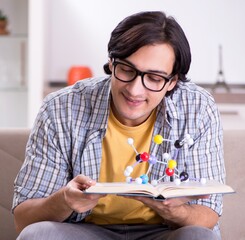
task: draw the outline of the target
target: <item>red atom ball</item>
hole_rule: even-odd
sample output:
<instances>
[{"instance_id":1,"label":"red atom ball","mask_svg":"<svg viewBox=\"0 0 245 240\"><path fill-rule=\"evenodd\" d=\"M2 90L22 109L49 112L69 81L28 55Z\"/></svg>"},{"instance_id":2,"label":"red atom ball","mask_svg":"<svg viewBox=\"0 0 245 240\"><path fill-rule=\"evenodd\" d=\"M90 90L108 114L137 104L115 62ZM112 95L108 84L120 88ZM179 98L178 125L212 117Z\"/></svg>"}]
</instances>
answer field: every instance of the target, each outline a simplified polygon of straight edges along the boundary
<instances>
[{"instance_id":1,"label":"red atom ball","mask_svg":"<svg viewBox=\"0 0 245 240\"><path fill-rule=\"evenodd\" d=\"M168 176L173 176L174 172L174 169L166 168L166 170L165 171Z\"/></svg>"},{"instance_id":2,"label":"red atom ball","mask_svg":"<svg viewBox=\"0 0 245 240\"><path fill-rule=\"evenodd\" d=\"M150 156L147 152L142 152L144 153L140 154L140 157L142 161L147 162L149 160Z\"/></svg>"}]
</instances>

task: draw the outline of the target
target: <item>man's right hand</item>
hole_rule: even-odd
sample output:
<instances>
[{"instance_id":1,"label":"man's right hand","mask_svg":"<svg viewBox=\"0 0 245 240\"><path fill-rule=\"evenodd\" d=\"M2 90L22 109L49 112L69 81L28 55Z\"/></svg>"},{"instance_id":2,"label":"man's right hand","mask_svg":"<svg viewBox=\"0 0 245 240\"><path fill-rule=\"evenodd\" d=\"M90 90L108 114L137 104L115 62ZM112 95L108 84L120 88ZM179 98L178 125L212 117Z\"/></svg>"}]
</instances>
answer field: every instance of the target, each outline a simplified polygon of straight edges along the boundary
<instances>
[{"instance_id":1,"label":"man's right hand","mask_svg":"<svg viewBox=\"0 0 245 240\"><path fill-rule=\"evenodd\" d=\"M76 212L81 213L85 212L91 209L97 205L98 201L100 198L105 196L106 195L96 194L84 194L83 191L90 187L90 186L95 185L96 181L93 180L88 177L81 174L77 176L73 179L63 188L64 198L67 204L72 210Z\"/></svg>"},{"instance_id":2,"label":"man's right hand","mask_svg":"<svg viewBox=\"0 0 245 240\"><path fill-rule=\"evenodd\" d=\"M50 221L63 222L71 215L73 211L80 213L85 212L93 208L97 204L99 199L106 195L92 194L86 194L82 191L95 184L95 181L90 179L90 178L81 174L72 179L68 184L52 194L50 196L42 198L35 198L29 199L19 204L14 210L14 215L16 230L19 232L25 227L30 224L37 222L44 221Z\"/></svg>"}]
</instances>

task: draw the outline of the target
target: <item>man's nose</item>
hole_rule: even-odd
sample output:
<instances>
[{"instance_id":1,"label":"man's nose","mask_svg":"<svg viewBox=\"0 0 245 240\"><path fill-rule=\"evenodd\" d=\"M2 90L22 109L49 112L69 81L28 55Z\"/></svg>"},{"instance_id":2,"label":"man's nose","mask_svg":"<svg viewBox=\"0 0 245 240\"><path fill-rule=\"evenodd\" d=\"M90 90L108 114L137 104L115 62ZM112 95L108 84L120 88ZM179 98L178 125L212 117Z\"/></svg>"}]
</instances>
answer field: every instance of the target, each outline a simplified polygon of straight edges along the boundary
<instances>
[{"instance_id":1,"label":"man's nose","mask_svg":"<svg viewBox=\"0 0 245 240\"><path fill-rule=\"evenodd\" d=\"M136 95L143 92L145 89L144 84L143 86L143 81L142 74L138 73L138 74L134 80L132 82L128 83L128 90L129 88L132 95Z\"/></svg>"}]
</instances>

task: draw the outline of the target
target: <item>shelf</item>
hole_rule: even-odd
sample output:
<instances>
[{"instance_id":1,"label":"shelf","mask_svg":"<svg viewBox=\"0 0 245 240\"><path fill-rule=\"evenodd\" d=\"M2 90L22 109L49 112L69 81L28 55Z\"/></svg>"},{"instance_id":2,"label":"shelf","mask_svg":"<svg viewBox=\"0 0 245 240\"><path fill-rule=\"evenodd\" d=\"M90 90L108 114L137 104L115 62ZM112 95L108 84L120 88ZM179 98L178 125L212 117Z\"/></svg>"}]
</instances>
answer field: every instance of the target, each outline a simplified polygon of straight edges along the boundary
<instances>
[{"instance_id":1,"label":"shelf","mask_svg":"<svg viewBox=\"0 0 245 240\"><path fill-rule=\"evenodd\" d=\"M5 87L1 86L0 87L0 92L27 92L27 87L25 86L13 86L9 87L3 86Z\"/></svg>"},{"instance_id":2,"label":"shelf","mask_svg":"<svg viewBox=\"0 0 245 240\"><path fill-rule=\"evenodd\" d=\"M197 84L204 88L212 94L214 98L217 103L228 104L244 104L245 102L245 84L227 84L226 87L218 86L214 84Z\"/></svg>"},{"instance_id":3,"label":"shelf","mask_svg":"<svg viewBox=\"0 0 245 240\"><path fill-rule=\"evenodd\" d=\"M226 86L232 91L237 90L244 90L245 92L245 84L229 84L229 82ZM214 87L217 85L215 84L199 83L198 85L204 88L211 89L221 90L223 88L221 87Z\"/></svg>"},{"instance_id":4,"label":"shelf","mask_svg":"<svg viewBox=\"0 0 245 240\"><path fill-rule=\"evenodd\" d=\"M0 35L0 39L27 39L28 35L27 37L27 34L9 34L7 35Z\"/></svg>"},{"instance_id":5,"label":"shelf","mask_svg":"<svg viewBox=\"0 0 245 240\"><path fill-rule=\"evenodd\" d=\"M217 103L221 103L238 104L244 104L245 102L245 93L231 93L227 92L229 93L212 93L213 96Z\"/></svg>"}]
</instances>

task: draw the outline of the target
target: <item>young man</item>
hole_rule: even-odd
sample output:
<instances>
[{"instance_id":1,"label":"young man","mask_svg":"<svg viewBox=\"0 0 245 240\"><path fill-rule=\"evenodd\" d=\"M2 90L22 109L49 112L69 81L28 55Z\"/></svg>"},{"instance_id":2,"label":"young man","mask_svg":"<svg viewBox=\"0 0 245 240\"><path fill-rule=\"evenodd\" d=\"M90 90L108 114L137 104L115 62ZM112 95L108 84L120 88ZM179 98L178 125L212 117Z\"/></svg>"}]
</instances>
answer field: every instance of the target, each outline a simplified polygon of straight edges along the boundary
<instances>
[{"instance_id":1,"label":"young man","mask_svg":"<svg viewBox=\"0 0 245 240\"><path fill-rule=\"evenodd\" d=\"M219 239L218 219L222 212L222 195L214 195L201 198L182 198L160 201L142 197L124 197L111 195L103 196L95 194L87 195L82 192L96 182L106 182L125 181L124 169L135 162L135 153L127 143L128 137L133 138L136 149L140 152L155 152L158 160L162 161L164 152L173 152L173 146L167 142L157 145L152 142L152 137L159 133L167 139L176 140L189 133L195 142L190 146L183 148L177 159L178 168L187 172L191 178L200 178L215 179L224 183L225 172L223 158L222 132L218 111L213 99L206 91L187 80L186 75L190 67L191 57L189 45L182 29L174 19L161 12L142 12L125 18L113 31L108 45L109 60L104 67L107 77L89 79L78 82L72 86L51 94L44 100L28 142L25 161L16 179L13 209L17 231L21 232L19 239L163 239L174 240ZM165 165L156 163L149 174L150 179L157 179L164 175ZM132 173L136 176L146 172L148 164L142 164Z\"/></svg>"}]
</instances>

